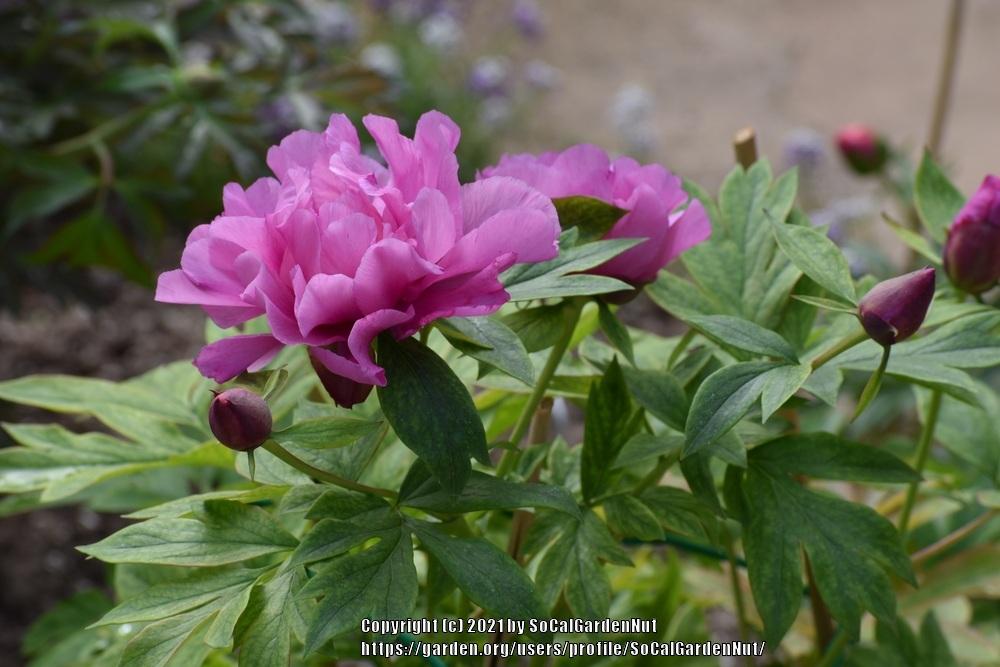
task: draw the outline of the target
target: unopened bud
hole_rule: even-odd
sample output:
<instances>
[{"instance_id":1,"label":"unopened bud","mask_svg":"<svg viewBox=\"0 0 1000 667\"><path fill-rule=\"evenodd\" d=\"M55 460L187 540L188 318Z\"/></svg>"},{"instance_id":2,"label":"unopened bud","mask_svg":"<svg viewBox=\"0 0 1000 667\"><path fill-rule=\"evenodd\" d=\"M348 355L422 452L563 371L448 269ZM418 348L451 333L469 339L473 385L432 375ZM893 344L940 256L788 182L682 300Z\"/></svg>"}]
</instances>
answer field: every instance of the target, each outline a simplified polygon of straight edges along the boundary
<instances>
[{"instance_id":1,"label":"unopened bud","mask_svg":"<svg viewBox=\"0 0 1000 667\"><path fill-rule=\"evenodd\" d=\"M884 141L870 128L862 124L855 123L843 127L836 135L836 143L842 155L850 167L858 174L865 175L879 172L884 167L888 157L888 150Z\"/></svg>"},{"instance_id":2,"label":"unopened bud","mask_svg":"<svg viewBox=\"0 0 1000 667\"><path fill-rule=\"evenodd\" d=\"M951 282L960 289L971 294L979 294L988 290L1000 280L1000 177L988 175L978 190L959 212L949 230L944 250L944 267Z\"/></svg>"},{"instance_id":3,"label":"unopened bud","mask_svg":"<svg viewBox=\"0 0 1000 667\"><path fill-rule=\"evenodd\" d=\"M313 352L313 348L309 348L309 358L312 366L323 386L336 405L349 409L353 406L366 400L374 385L358 382L331 372L319 359Z\"/></svg>"},{"instance_id":4,"label":"unopened bud","mask_svg":"<svg viewBox=\"0 0 1000 667\"><path fill-rule=\"evenodd\" d=\"M858 313L863 327L870 337L882 346L890 346L911 336L919 329L925 318L934 294L935 282L935 269L927 267L910 273L878 283L865 296L859 304Z\"/></svg>"},{"instance_id":5,"label":"unopened bud","mask_svg":"<svg viewBox=\"0 0 1000 667\"><path fill-rule=\"evenodd\" d=\"M246 389L240 388L233 388L216 395L209 408L209 423L212 431L221 444L237 451L249 451L263 444L269 438L272 428L272 417L269 407L262 397Z\"/></svg>"}]
</instances>

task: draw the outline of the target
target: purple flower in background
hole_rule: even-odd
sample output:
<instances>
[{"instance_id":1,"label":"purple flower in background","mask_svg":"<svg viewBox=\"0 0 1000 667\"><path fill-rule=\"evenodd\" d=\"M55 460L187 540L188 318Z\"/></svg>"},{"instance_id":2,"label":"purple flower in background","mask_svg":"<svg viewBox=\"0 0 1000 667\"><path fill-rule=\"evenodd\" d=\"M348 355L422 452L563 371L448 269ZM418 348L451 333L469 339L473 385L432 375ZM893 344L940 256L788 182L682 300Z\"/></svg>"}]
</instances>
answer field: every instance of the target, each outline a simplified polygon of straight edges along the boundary
<instances>
[{"instance_id":1,"label":"purple flower in background","mask_svg":"<svg viewBox=\"0 0 1000 667\"><path fill-rule=\"evenodd\" d=\"M560 81L560 71L543 60L530 60L525 66L524 71L524 79L528 86L537 90L544 91L550 90L556 87Z\"/></svg>"},{"instance_id":2,"label":"purple flower in background","mask_svg":"<svg viewBox=\"0 0 1000 667\"><path fill-rule=\"evenodd\" d=\"M398 53L391 45L381 42L374 42L367 45L359 54L359 62L365 68L387 79L398 79L402 74L403 63Z\"/></svg>"},{"instance_id":3,"label":"purple flower in background","mask_svg":"<svg viewBox=\"0 0 1000 667\"><path fill-rule=\"evenodd\" d=\"M798 128L788 133L784 143L783 150L785 164L789 167L799 167L805 169L813 169L820 165L826 156L825 140L821 134L809 128Z\"/></svg>"},{"instance_id":4,"label":"purple flower in background","mask_svg":"<svg viewBox=\"0 0 1000 667\"><path fill-rule=\"evenodd\" d=\"M160 275L155 298L162 302L200 305L219 327L232 327L265 315L271 333L230 336L203 347L194 363L204 375L223 383L244 371L262 369L285 345L307 345L314 359L333 374L363 384L385 385L385 371L372 360L371 342L386 330L400 340L441 317L487 315L510 299L498 276L513 264L549 260L557 254L558 217L550 199L519 180L496 177L460 186L455 151L461 132L452 120L437 111L420 117L413 139L403 136L393 119L370 115L363 120L386 163L364 156L356 129L345 115L333 115L325 132L296 131L268 151L267 163L276 177L260 179L245 190L233 182L223 190L224 212L210 224L197 226L188 237L179 268Z\"/></svg>"},{"instance_id":5,"label":"purple flower in background","mask_svg":"<svg viewBox=\"0 0 1000 667\"><path fill-rule=\"evenodd\" d=\"M440 12L431 15L421 22L418 30L421 41L426 45L441 51L449 51L455 48L462 40L464 36L464 31L462 25L450 12Z\"/></svg>"},{"instance_id":6,"label":"purple flower in background","mask_svg":"<svg viewBox=\"0 0 1000 667\"><path fill-rule=\"evenodd\" d=\"M952 283L963 291L973 294L979 294L992 288L1000 279L1000 177L987 175L979 188L959 212L949 230L944 250L944 267Z\"/></svg>"},{"instance_id":7,"label":"purple flower in background","mask_svg":"<svg viewBox=\"0 0 1000 667\"><path fill-rule=\"evenodd\" d=\"M708 238L711 233L710 221L702 205L684 192L681 179L657 164L641 165L632 158L620 157L612 161L606 152L595 146L585 144L572 147L560 153L505 155L497 165L483 170L481 177L510 176L521 180L553 198L580 195L594 197L627 211L604 238L643 238L647 240L592 270L593 273L615 277L638 286L652 281L664 266L683 252Z\"/></svg>"},{"instance_id":8,"label":"purple flower in background","mask_svg":"<svg viewBox=\"0 0 1000 667\"><path fill-rule=\"evenodd\" d=\"M537 3L533 0L515 0L512 11L511 19L518 30L525 38L532 39L537 39L543 36L545 31L544 21L541 10Z\"/></svg>"},{"instance_id":9,"label":"purple flower in background","mask_svg":"<svg viewBox=\"0 0 1000 667\"><path fill-rule=\"evenodd\" d=\"M505 57L494 56L485 56L476 60L470 70L467 84L470 90L479 95L485 97L503 95L507 92L509 81L509 64Z\"/></svg>"}]
</instances>

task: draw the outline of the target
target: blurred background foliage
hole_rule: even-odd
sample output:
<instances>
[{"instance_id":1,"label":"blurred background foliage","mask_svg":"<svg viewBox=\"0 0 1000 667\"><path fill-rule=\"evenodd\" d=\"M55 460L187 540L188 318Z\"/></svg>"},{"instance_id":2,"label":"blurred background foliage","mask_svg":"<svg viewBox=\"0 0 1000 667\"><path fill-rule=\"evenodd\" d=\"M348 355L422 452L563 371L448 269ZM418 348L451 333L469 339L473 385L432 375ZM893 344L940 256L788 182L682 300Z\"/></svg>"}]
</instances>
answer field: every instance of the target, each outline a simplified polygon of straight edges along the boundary
<instances>
[{"instance_id":1,"label":"blurred background foliage","mask_svg":"<svg viewBox=\"0 0 1000 667\"><path fill-rule=\"evenodd\" d=\"M250 182L265 173L266 148L296 128L322 129L330 112L344 112L356 119L370 111L394 116L408 133L421 113L435 107L454 117L463 130L459 159L467 178L495 155L494 144L511 122L519 99L548 85L538 63L514 88L505 56L475 59L466 54L463 25L468 3L431 0L340 2L325 0L91 0L16 1L0 3L0 38L4 45L0 71L0 208L0 307L16 306L18 285L28 283L51 292L86 290L80 267L105 266L137 283L152 287L158 257L179 243L189 229L219 213L221 186L230 181ZM509 25L495 32L501 45L538 36L540 24L533 5L514 4Z\"/></svg>"}]
</instances>

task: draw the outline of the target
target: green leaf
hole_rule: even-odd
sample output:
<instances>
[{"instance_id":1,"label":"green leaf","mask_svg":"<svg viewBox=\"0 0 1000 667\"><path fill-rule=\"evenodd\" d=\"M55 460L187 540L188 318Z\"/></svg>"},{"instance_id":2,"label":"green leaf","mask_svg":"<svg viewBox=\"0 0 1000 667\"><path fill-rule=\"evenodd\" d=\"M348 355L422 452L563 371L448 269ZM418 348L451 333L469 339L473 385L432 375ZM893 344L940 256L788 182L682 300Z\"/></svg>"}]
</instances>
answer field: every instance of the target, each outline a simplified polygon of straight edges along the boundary
<instances>
[{"instance_id":1,"label":"green leaf","mask_svg":"<svg viewBox=\"0 0 1000 667\"><path fill-rule=\"evenodd\" d=\"M810 376L812 369L810 364L804 363L795 365L781 366L770 371L766 374L761 395L761 422L765 422L800 389Z\"/></svg>"},{"instance_id":2,"label":"green leaf","mask_svg":"<svg viewBox=\"0 0 1000 667\"><path fill-rule=\"evenodd\" d=\"M573 310L571 303L567 300L555 304L532 307L516 311L503 318L504 323L512 329L522 341L527 352L532 353L552 347L564 333Z\"/></svg>"},{"instance_id":3,"label":"green leaf","mask_svg":"<svg viewBox=\"0 0 1000 667\"><path fill-rule=\"evenodd\" d=\"M25 655L32 656L43 653L53 646L93 623L109 610L112 604L105 594L95 589L88 589L79 592L60 602L34 622L24 636L22 642L22 650Z\"/></svg>"},{"instance_id":4,"label":"green leaf","mask_svg":"<svg viewBox=\"0 0 1000 667\"><path fill-rule=\"evenodd\" d=\"M490 365L530 386L534 384L535 378L534 367L524 345L517 334L496 318L484 317L452 318L437 321L437 326L455 347L464 354Z\"/></svg>"},{"instance_id":5,"label":"green leaf","mask_svg":"<svg viewBox=\"0 0 1000 667\"><path fill-rule=\"evenodd\" d=\"M10 201L4 232L9 237L28 221L47 217L84 197L93 191L98 184L98 179L90 173L81 168L66 170L60 174L61 178L37 186L22 188L15 193Z\"/></svg>"},{"instance_id":6,"label":"green leaf","mask_svg":"<svg viewBox=\"0 0 1000 667\"><path fill-rule=\"evenodd\" d=\"M851 479L911 480L912 474L898 461L824 434L820 436L790 436L749 451L749 466L741 486L748 520L744 528L744 544L753 596L764 623L766 641L777 646L797 615L802 597L801 547L808 553L819 591L831 612L849 634L856 635L863 610L869 610L880 619L892 619L895 614L895 598L890 573L915 584L910 563L893 525L869 507L808 490L791 477L804 469L828 476L843 475ZM870 462L879 467L874 470L863 469ZM792 451L786 453L779 450L786 444Z\"/></svg>"},{"instance_id":7,"label":"green leaf","mask_svg":"<svg viewBox=\"0 0 1000 667\"><path fill-rule=\"evenodd\" d=\"M120 667L185 667L189 665L200 664L211 649L202 642L212 618L197 609L150 624L137 633L127 644L119 663Z\"/></svg>"},{"instance_id":8,"label":"green leaf","mask_svg":"<svg viewBox=\"0 0 1000 667\"><path fill-rule=\"evenodd\" d=\"M596 198L585 196L572 196L553 199L561 227L565 230L573 227L577 228L579 234L578 239L580 243L595 241L605 236L626 211Z\"/></svg>"},{"instance_id":9,"label":"green leaf","mask_svg":"<svg viewBox=\"0 0 1000 667\"><path fill-rule=\"evenodd\" d=\"M357 417L335 416L299 421L286 428L272 433L271 438L283 446L296 445L303 447L318 449L342 447L353 444L364 437L377 431L382 425L381 420L362 419Z\"/></svg>"},{"instance_id":10,"label":"green leaf","mask_svg":"<svg viewBox=\"0 0 1000 667\"><path fill-rule=\"evenodd\" d=\"M831 299L807 295L794 294L792 298L798 301L812 305L822 309L854 315L857 315L857 307L852 304Z\"/></svg>"},{"instance_id":11,"label":"green leaf","mask_svg":"<svg viewBox=\"0 0 1000 667\"><path fill-rule=\"evenodd\" d=\"M640 432L629 439L622 448L617 457L614 466L616 468L624 468L643 463L667 454L677 452L682 448L684 441L683 435L652 434Z\"/></svg>"},{"instance_id":12,"label":"green leaf","mask_svg":"<svg viewBox=\"0 0 1000 667\"><path fill-rule=\"evenodd\" d=\"M856 303L856 292L847 261L840 249L823 233L812 227L785 224L772 220L771 228L781 249L802 272L818 284L836 296L850 303Z\"/></svg>"},{"instance_id":13,"label":"green leaf","mask_svg":"<svg viewBox=\"0 0 1000 667\"><path fill-rule=\"evenodd\" d=\"M759 355L782 358L792 363L797 363L798 359L794 348L778 334L748 320L726 315L688 317L687 322L707 337L718 343L727 345Z\"/></svg>"},{"instance_id":14,"label":"green leaf","mask_svg":"<svg viewBox=\"0 0 1000 667\"><path fill-rule=\"evenodd\" d=\"M307 597L324 596L307 631L305 642L305 654L313 652L328 640L347 631L356 631L363 618L378 620L400 619L408 617L416 601L418 589L417 575L413 562L412 542L408 532L400 528L383 537L374 545L362 551L353 552L335 559L322 569L302 589L300 595Z\"/></svg>"},{"instance_id":15,"label":"green leaf","mask_svg":"<svg viewBox=\"0 0 1000 667\"><path fill-rule=\"evenodd\" d=\"M651 510L641 500L630 495L616 495L604 500L602 504L606 513L608 523L625 537L649 541L662 539L663 531L657 518Z\"/></svg>"},{"instance_id":16,"label":"green leaf","mask_svg":"<svg viewBox=\"0 0 1000 667\"><path fill-rule=\"evenodd\" d=\"M772 465L792 475L803 475L818 479L864 482L904 483L920 480L920 474L894 455L871 446L850 441L830 433L817 432L785 436L760 445L752 451L751 459L757 465Z\"/></svg>"},{"instance_id":17,"label":"green leaf","mask_svg":"<svg viewBox=\"0 0 1000 667\"><path fill-rule=\"evenodd\" d=\"M889 225L894 234L910 248L917 253L924 257L937 266L941 266L943 262L941 255L924 236L912 230L883 213L882 217Z\"/></svg>"},{"instance_id":18,"label":"green leaf","mask_svg":"<svg viewBox=\"0 0 1000 667\"><path fill-rule=\"evenodd\" d=\"M380 337L378 347L378 361L385 368L387 384L377 390L383 412L402 442L425 461L444 489L451 492L461 491L471 471L469 457L473 456L485 463L489 462L484 428L469 392L447 364L431 350L413 339L397 342L390 335Z\"/></svg>"},{"instance_id":19,"label":"green leaf","mask_svg":"<svg viewBox=\"0 0 1000 667\"><path fill-rule=\"evenodd\" d=\"M537 618L545 616L531 580L510 556L485 539L456 537L443 532L437 525L408 519L407 524L420 540L422 547L434 556L448 574L472 602L500 618Z\"/></svg>"},{"instance_id":20,"label":"green leaf","mask_svg":"<svg viewBox=\"0 0 1000 667\"><path fill-rule=\"evenodd\" d=\"M634 413L624 376L617 360L613 359L601 380L592 385L586 406L584 439L581 458L581 480L584 499L589 500L597 496L607 484L613 464L623 446L634 431Z\"/></svg>"},{"instance_id":21,"label":"green leaf","mask_svg":"<svg viewBox=\"0 0 1000 667\"><path fill-rule=\"evenodd\" d=\"M580 295L593 295L633 289L630 285L622 281L604 276L579 274L613 258L645 239L614 239L597 241L576 245L577 229L572 229L563 233L560 239L560 253L556 258L545 262L518 265L503 273L501 279L513 302Z\"/></svg>"},{"instance_id":22,"label":"green leaf","mask_svg":"<svg viewBox=\"0 0 1000 667\"><path fill-rule=\"evenodd\" d=\"M513 483L475 470L459 494L450 494L442 490L439 484L429 476L409 490L404 497L401 493L400 504L433 512L458 513L500 509L512 509L528 507L548 508L574 515L579 514L579 509L571 494L559 487L536 483Z\"/></svg>"},{"instance_id":23,"label":"green leaf","mask_svg":"<svg viewBox=\"0 0 1000 667\"><path fill-rule=\"evenodd\" d=\"M83 553L111 563L149 563L188 566L214 566L238 562L259 556L293 549L299 542L286 531L266 512L260 508L226 500L205 500L204 513L197 519L155 519L128 526L100 542L79 548Z\"/></svg>"},{"instance_id":24,"label":"green leaf","mask_svg":"<svg viewBox=\"0 0 1000 667\"><path fill-rule=\"evenodd\" d=\"M915 206L921 220L933 239L940 243L944 242L947 230L965 202L965 198L958 189L954 186L934 160L929 151L925 150L915 177Z\"/></svg>"},{"instance_id":25,"label":"green leaf","mask_svg":"<svg viewBox=\"0 0 1000 667\"><path fill-rule=\"evenodd\" d=\"M543 515L533 523L525 544L525 553L531 555L544 549L539 561L535 577L538 593L545 609L552 609L564 589L567 601L574 615L583 618L607 618L610 609L611 591L609 580L601 561L624 565L632 565L627 555L602 522L593 512L588 510L579 519L560 514Z\"/></svg>"},{"instance_id":26,"label":"green leaf","mask_svg":"<svg viewBox=\"0 0 1000 667\"><path fill-rule=\"evenodd\" d=\"M329 559L340 555L372 538L391 539L399 532L401 524L398 516L384 513L363 523L338 519L327 518L320 521L305 535L290 559L290 565L301 565Z\"/></svg>"},{"instance_id":27,"label":"green leaf","mask_svg":"<svg viewBox=\"0 0 1000 667\"><path fill-rule=\"evenodd\" d=\"M990 479L1000 482L1000 424L996 418L1000 411L1000 401L990 388L983 386L978 394L980 405L971 405L943 395L935 429L935 439L944 447L957 456L973 465ZM918 409L921 424L926 422L926 408L931 392L925 389L916 389Z\"/></svg>"},{"instance_id":28,"label":"green leaf","mask_svg":"<svg viewBox=\"0 0 1000 667\"><path fill-rule=\"evenodd\" d=\"M699 387L693 399L685 430L687 438L683 455L687 457L712 444L744 417L763 392L767 379L767 373L781 366L771 362L755 362L740 363L725 367L711 374Z\"/></svg>"},{"instance_id":29,"label":"green leaf","mask_svg":"<svg viewBox=\"0 0 1000 667\"><path fill-rule=\"evenodd\" d=\"M641 501L648 507L664 529L687 535L699 540L714 541L718 531L718 522L713 505L709 505L693 495L681 489L665 486L658 486L644 490L640 496Z\"/></svg>"},{"instance_id":30,"label":"green leaf","mask_svg":"<svg viewBox=\"0 0 1000 667\"><path fill-rule=\"evenodd\" d=\"M744 318L771 329L778 325L789 294L800 276L800 271L781 253L776 251L776 243L767 223L766 210L777 220L784 221L791 213L797 187L797 176L794 169L773 181L770 166L766 160L760 160L748 170L737 167L728 175L719 192L719 207L706 206L712 217L713 236L689 250L681 258L695 284L662 271L659 280L647 289L653 300L682 319L694 315L726 314Z\"/></svg>"},{"instance_id":31,"label":"green leaf","mask_svg":"<svg viewBox=\"0 0 1000 667\"><path fill-rule=\"evenodd\" d=\"M675 430L683 432L688 413L689 400L679 380L671 372L629 368L622 368L629 389L637 402L651 414Z\"/></svg>"},{"instance_id":32,"label":"green leaf","mask_svg":"<svg viewBox=\"0 0 1000 667\"><path fill-rule=\"evenodd\" d=\"M599 301L599 322L601 328L614 348L623 354L634 367L635 361L633 344L627 327L622 324L604 301Z\"/></svg>"},{"instance_id":33,"label":"green leaf","mask_svg":"<svg viewBox=\"0 0 1000 667\"><path fill-rule=\"evenodd\" d=\"M295 597L304 584L304 577L299 569L289 569L265 584L254 588L247 604L246 610L239 620L237 627L237 643L239 647L239 667L269 667L288 664L291 650L291 633L297 622L302 602Z\"/></svg>"},{"instance_id":34,"label":"green leaf","mask_svg":"<svg viewBox=\"0 0 1000 667\"><path fill-rule=\"evenodd\" d=\"M103 616L93 626L154 621L170 617L198 608L216 609L222 604L212 605L218 601L225 602L232 596L251 586L267 569L221 568L194 571L180 581L171 581L151 586L136 596L126 600Z\"/></svg>"}]
</instances>

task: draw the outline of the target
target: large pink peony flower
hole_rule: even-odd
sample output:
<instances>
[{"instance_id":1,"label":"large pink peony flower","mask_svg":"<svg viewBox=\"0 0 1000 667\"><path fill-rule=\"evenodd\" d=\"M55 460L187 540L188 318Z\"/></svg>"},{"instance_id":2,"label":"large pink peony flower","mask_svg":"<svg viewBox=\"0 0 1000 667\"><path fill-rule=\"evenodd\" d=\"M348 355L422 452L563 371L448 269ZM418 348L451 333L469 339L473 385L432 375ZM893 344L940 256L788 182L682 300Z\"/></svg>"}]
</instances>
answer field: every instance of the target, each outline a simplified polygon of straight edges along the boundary
<instances>
[{"instance_id":1,"label":"large pink peony flower","mask_svg":"<svg viewBox=\"0 0 1000 667\"><path fill-rule=\"evenodd\" d=\"M652 281L663 267L687 249L707 239L711 233L710 222L702 205L683 192L681 180L658 164L641 165L629 157L620 157L612 161L605 152L596 146L583 144L555 153L507 155L502 158L498 165L484 169L480 175L486 179L504 176L520 179L550 197L591 196L628 211L607 234L604 238L645 238L649 239L590 271L590 272L619 278L638 286Z\"/></svg>"},{"instance_id":2,"label":"large pink peony flower","mask_svg":"<svg viewBox=\"0 0 1000 667\"><path fill-rule=\"evenodd\" d=\"M362 154L356 129L344 115L333 115L325 132L296 131L270 149L266 161L277 178L262 178L245 190L233 183L223 189L224 212L210 224L196 227L188 238L179 269L161 274L156 294L157 301L200 305L220 327L231 327L265 314L272 333L234 336L205 346L194 362L203 374L222 383L247 370L261 369L283 346L303 344L333 373L361 383L385 385L385 372L371 359L371 340L387 329L400 340L439 317L489 315L509 299L497 276L515 262L537 262L557 255L558 219L550 199L520 181L499 176L460 186L455 151L460 129L442 113L430 112L420 117L413 140L401 135L393 119L370 115L363 120L388 166Z\"/></svg>"}]
</instances>

